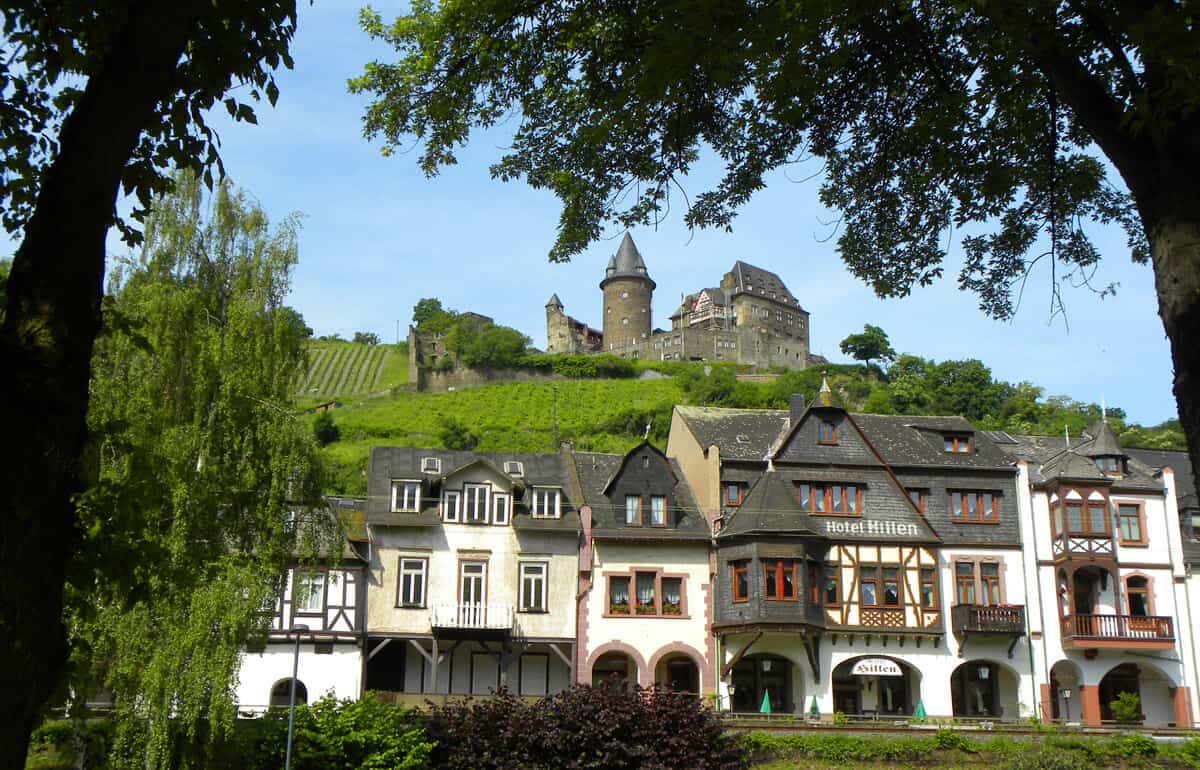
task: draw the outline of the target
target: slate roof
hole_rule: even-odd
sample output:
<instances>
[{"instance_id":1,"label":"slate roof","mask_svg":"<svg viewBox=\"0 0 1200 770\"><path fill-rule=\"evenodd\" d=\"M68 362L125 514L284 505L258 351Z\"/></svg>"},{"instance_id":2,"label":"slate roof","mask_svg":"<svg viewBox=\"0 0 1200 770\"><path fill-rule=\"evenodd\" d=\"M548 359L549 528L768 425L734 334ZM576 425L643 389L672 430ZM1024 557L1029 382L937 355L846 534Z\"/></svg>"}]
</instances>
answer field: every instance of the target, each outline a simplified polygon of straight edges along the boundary
<instances>
[{"instance_id":1,"label":"slate roof","mask_svg":"<svg viewBox=\"0 0 1200 770\"><path fill-rule=\"evenodd\" d=\"M777 472L768 471L762 474L745 495L742 504L728 516L718 538L726 538L741 535L762 533L813 537L820 535L820 524L799 507L793 482Z\"/></svg>"},{"instance_id":2,"label":"slate roof","mask_svg":"<svg viewBox=\"0 0 1200 770\"><path fill-rule=\"evenodd\" d=\"M966 418L959 416L917 416L862 414L855 413L850 416L889 465L896 467L925 466L956 467L979 469L1012 467L1012 459L999 449L991 438L974 427ZM972 451L968 453L948 453L944 451L943 438L947 433L972 434Z\"/></svg>"},{"instance_id":3,"label":"slate roof","mask_svg":"<svg viewBox=\"0 0 1200 770\"><path fill-rule=\"evenodd\" d=\"M577 495L572 494L567 462L560 454L490 453L421 448L374 446L370 451L366 508L366 523L377 526L441 526L440 509L440 484L449 476L469 465L481 462L505 476L501 470L507 461L520 461L523 467L522 477L514 478L512 524L515 529L577 532L580 527ZM397 479L422 480L422 510L418 513L390 512L391 481ZM529 489L536 487L558 487L563 490L560 519L532 518L529 514ZM422 459L431 457L441 459L441 473L435 474L421 472Z\"/></svg>"},{"instance_id":4,"label":"slate roof","mask_svg":"<svg viewBox=\"0 0 1200 770\"><path fill-rule=\"evenodd\" d=\"M713 304L719 307L724 307L728 305L729 299L725 290L719 287L705 288L691 294L687 294L683 299L681 303L669 317L673 319L682 317L686 308L688 308L698 301L701 294L706 293L709 295Z\"/></svg>"},{"instance_id":5,"label":"slate roof","mask_svg":"<svg viewBox=\"0 0 1200 770\"><path fill-rule=\"evenodd\" d=\"M789 412L785 410L760 410L689 406L675 406L676 410L705 452L711 446L718 445L722 460L746 460L763 461L774 447L775 443L789 427Z\"/></svg>"},{"instance_id":6,"label":"slate roof","mask_svg":"<svg viewBox=\"0 0 1200 770\"><path fill-rule=\"evenodd\" d=\"M1091 457L1125 455L1116 437L1106 421L1102 421L1089 426L1087 433L1093 436L1092 440L1078 450Z\"/></svg>"},{"instance_id":7,"label":"slate roof","mask_svg":"<svg viewBox=\"0 0 1200 770\"><path fill-rule=\"evenodd\" d=\"M613 500L604 493L621 469L627 455L586 452L574 452L573 456L581 495L581 503L590 506L593 512L592 532L594 536L606 539L627 539L708 540L711 536L709 524L701 512L676 460L668 459L674 478L673 494L674 504L667 512L670 527L630 527L624 525L624 500Z\"/></svg>"},{"instance_id":8,"label":"slate roof","mask_svg":"<svg viewBox=\"0 0 1200 770\"><path fill-rule=\"evenodd\" d=\"M1118 452L1105 452L1096 454L1124 454L1129 458L1126 463L1127 472L1119 477L1104 475L1090 458L1093 436L1086 434L1080 437L1071 439L1069 450L1066 438L1059 436L1013 435L1014 444L998 444L999 448L1015 460L1026 460L1029 464L1031 482L1037 486L1056 479L1085 480L1111 484L1111 489L1151 493L1162 492L1162 480L1156 477L1156 470L1129 453L1117 447Z\"/></svg>"},{"instance_id":9,"label":"slate roof","mask_svg":"<svg viewBox=\"0 0 1200 770\"><path fill-rule=\"evenodd\" d=\"M1185 563L1200 565L1200 532L1190 526L1189 517L1190 513L1200 507L1191 462L1186 452L1175 450L1131 449L1124 450L1128 456L1158 471L1167 466L1171 467L1175 476L1177 502L1181 520L1180 524L1183 534L1182 547Z\"/></svg>"},{"instance_id":10,"label":"slate roof","mask_svg":"<svg viewBox=\"0 0 1200 770\"><path fill-rule=\"evenodd\" d=\"M554 307L563 308L563 305L557 294L558 293L552 293L552 295L546 304L546 307Z\"/></svg>"},{"instance_id":11,"label":"slate roof","mask_svg":"<svg viewBox=\"0 0 1200 770\"><path fill-rule=\"evenodd\" d=\"M776 273L749 264L739 260L735 262L728 275L732 283L731 296L735 297L740 294L747 294L775 300L795 307L805 313L795 297Z\"/></svg>"},{"instance_id":12,"label":"slate roof","mask_svg":"<svg viewBox=\"0 0 1200 770\"><path fill-rule=\"evenodd\" d=\"M626 232L616 253L610 260L605 272L605 278L600 284L602 289L608 280L618 278L639 278L650 282L652 290L656 285L649 275L646 266L629 233Z\"/></svg>"}]
</instances>

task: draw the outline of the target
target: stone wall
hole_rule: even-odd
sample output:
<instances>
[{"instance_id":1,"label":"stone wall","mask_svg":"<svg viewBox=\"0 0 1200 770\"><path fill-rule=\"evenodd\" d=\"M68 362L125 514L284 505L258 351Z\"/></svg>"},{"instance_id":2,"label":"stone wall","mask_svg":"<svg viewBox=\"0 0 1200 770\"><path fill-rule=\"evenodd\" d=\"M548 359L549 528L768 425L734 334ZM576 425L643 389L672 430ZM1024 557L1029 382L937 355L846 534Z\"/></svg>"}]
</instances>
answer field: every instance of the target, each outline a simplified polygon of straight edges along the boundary
<instances>
[{"instance_id":1,"label":"stone wall","mask_svg":"<svg viewBox=\"0 0 1200 770\"><path fill-rule=\"evenodd\" d=\"M410 377L410 384L420 391L440 391L508 382L541 382L567 379L563 376L554 373L515 369L470 368L460 365L449 371L434 371L424 368L419 368L415 377Z\"/></svg>"}]
</instances>

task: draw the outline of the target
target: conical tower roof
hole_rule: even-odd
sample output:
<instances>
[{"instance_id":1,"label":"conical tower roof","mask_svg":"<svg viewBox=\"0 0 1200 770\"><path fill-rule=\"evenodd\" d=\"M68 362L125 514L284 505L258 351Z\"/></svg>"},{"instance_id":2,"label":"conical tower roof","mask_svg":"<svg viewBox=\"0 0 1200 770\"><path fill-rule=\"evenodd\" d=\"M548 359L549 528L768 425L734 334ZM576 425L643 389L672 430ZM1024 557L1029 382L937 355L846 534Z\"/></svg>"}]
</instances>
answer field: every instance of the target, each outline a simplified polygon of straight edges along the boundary
<instances>
[{"instance_id":1,"label":"conical tower roof","mask_svg":"<svg viewBox=\"0 0 1200 770\"><path fill-rule=\"evenodd\" d=\"M563 305L561 301L558 297L554 292L546 304L546 307L550 308L551 307L563 308Z\"/></svg>"},{"instance_id":2,"label":"conical tower roof","mask_svg":"<svg viewBox=\"0 0 1200 770\"><path fill-rule=\"evenodd\" d=\"M1081 448L1088 457L1114 456L1122 456L1124 453L1114 433L1106 420L1089 426L1088 432L1093 436L1092 442Z\"/></svg>"},{"instance_id":3,"label":"conical tower roof","mask_svg":"<svg viewBox=\"0 0 1200 770\"><path fill-rule=\"evenodd\" d=\"M649 281L652 290L656 285L649 275L645 263L630 234L626 231L618 248L617 252L609 261L604 280L600 284L602 289L609 280L620 278L635 278Z\"/></svg>"}]
</instances>

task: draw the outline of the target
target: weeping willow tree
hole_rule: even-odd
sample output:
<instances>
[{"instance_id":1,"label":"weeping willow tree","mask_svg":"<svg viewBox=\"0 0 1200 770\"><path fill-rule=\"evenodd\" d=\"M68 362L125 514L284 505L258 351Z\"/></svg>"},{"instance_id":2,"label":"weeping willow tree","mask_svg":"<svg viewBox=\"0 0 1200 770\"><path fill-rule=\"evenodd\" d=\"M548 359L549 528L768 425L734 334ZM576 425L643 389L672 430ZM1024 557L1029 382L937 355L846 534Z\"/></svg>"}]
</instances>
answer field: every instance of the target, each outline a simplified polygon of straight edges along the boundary
<instances>
[{"instance_id":1,"label":"weeping willow tree","mask_svg":"<svg viewBox=\"0 0 1200 770\"><path fill-rule=\"evenodd\" d=\"M86 464L93 476L77 503L82 541L68 582L67 611L78 681L103 682L115 697L117 729L112 760L116 766L163 767L190 764L193 748L217 741L233 722L239 646L262 629L262 606L269 604L277 576L298 546L284 518L317 502L320 488L315 443L289 401L293 382L304 366L304 326L299 315L283 304L297 256L298 217L294 214L272 230L263 211L225 182L206 196L193 176L179 174L174 192L155 201L140 254L126 258L112 277L105 301L106 328L95 348L88 420L92 440Z\"/></svg>"}]
</instances>

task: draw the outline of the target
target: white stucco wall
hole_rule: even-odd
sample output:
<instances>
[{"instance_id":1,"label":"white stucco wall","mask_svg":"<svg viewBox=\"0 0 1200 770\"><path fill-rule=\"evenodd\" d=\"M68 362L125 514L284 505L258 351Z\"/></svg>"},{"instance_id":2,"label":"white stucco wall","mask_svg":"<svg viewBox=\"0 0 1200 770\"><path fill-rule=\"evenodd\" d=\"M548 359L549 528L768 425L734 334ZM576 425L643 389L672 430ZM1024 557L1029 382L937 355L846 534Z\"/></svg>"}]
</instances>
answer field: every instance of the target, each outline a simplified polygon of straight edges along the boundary
<instances>
[{"instance_id":1,"label":"white stucco wall","mask_svg":"<svg viewBox=\"0 0 1200 770\"><path fill-rule=\"evenodd\" d=\"M579 673L581 681L590 682L590 664L606 649L615 649L615 643L627 645L637 651L643 667L639 671L639 681L644 685L653 684L655 659L671 647L686 646L699 669L701 690L711 689L714 679L709 649L708 618L711 588L707 542L691 543L627 543L598 540L593 547L593 585L587 601L586 630L586 645L582 659L589 662ZM608 575L617 574L629 575L637 569L659 570L666 576L682 576L686 608L684 616L607 616Z\"/></svg>"},{"instance_id":2,"label":"white stucco wall","mask_svg":"<svg viewBox=\"0 0 1200 770\"><path fill-rule=\"evenodd\" d=\"M297 679L306 686L310 703L330 692L338 699L356 699L361 692L362 652L358 645L348 644L335 645L331 654L317 654L313 644L301 643ZM292 678L295 646L286 644L269 644L262 653L242 653L236 696L241 711L255 712L263 710L269 705L271 689L278 681Z\"/></svg>"}]
</instances>

